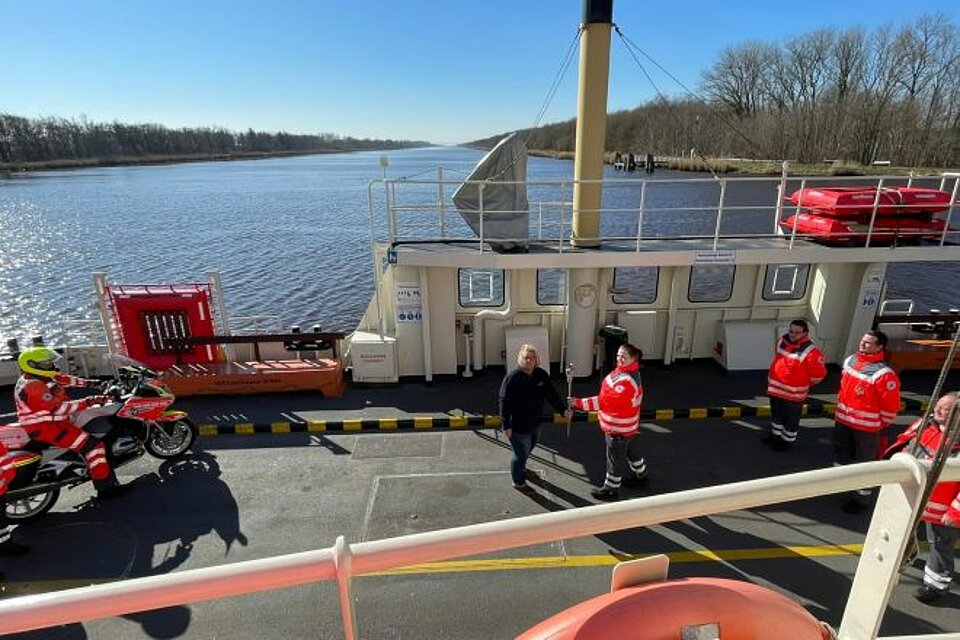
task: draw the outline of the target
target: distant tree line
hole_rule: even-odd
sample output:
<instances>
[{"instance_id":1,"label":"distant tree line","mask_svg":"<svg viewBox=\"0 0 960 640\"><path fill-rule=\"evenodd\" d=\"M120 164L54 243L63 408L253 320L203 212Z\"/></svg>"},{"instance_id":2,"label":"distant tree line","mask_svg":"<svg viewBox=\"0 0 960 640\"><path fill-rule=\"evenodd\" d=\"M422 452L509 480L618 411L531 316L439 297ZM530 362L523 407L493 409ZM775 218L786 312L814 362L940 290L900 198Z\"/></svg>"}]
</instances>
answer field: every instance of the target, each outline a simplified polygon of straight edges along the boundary
<instances>
[{"instance_id":1,"label":"distant tree line","mask_svg":"<svg viewBox=\"0 0 960 640\"><path fill-rule=\"evenodd\" d=\"M606 150L663 155L686 155L692 148L707 156L788 159L810 162L838 159L866 164L883 159L902 166L946 167L960 164L960 32L947 16L938 14L923 16L912 23L896 27L888 26L869 32L860 28L815 30L782 43L748 42L724 49L709 70L703 71L698 96L651 101L637 108L611 114L607 120ZM529 149L573 151L575 143L575 124L573 120L524 131ZM490 146L499 136L476 142L480 146Z\"/></svg>"},{"instance_id":2,"label":"distant tree line","mask_svg":"<svg viewBox=\"0 0 960 640\"><path fill-rule=\"evenodd\" d=\"M106 162L116 159L172 157L217 156L350 151L374 149L393 149L427 145L421 141L406 141L359 139L327 133L314 135L266 132L249 129L245 132L237 132L217 127L171 129L157 124L134 124L89 122L85 119L73 120L53 117L34 119L0 113L0 164L35 163L63 160L100 160Z\"/></svg>"}]
</instances>

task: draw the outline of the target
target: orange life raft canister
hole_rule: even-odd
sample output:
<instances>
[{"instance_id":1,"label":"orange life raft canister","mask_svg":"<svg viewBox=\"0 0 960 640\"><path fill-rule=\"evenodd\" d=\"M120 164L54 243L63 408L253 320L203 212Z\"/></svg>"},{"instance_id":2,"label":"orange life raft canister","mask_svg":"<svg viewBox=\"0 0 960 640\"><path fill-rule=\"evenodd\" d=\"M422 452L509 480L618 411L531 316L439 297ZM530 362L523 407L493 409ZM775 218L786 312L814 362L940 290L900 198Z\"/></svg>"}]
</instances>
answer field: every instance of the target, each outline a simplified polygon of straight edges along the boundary
<instances>
[{"instance_id":1,"label":"orange life raft canister","mask_svg":"<svg viewBox=\"0 0 960 640\"><path fill-rule=\"evenodd\" d=\"M798 604L775 591L746 582L709 578L690 578L665 581L620 589L578 604L541 623L519 636L517 640L593 640L607 638L622 640L677 640L690 637L747 640L778 638L797 640L829 640L834 637L832 632Z\"/></svg>"}]
</instances>

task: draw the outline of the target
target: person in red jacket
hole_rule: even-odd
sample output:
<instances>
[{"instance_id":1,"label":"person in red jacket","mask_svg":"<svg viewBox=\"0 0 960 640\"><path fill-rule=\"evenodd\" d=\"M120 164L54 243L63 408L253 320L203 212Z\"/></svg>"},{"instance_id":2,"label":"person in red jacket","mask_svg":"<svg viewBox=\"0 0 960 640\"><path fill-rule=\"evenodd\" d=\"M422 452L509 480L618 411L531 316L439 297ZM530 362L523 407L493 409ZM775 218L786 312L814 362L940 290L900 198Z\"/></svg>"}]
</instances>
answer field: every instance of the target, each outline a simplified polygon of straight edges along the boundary
<instances>
[{"instance_id":1,"label":"person in red jacket","mask_svg":"<svg viewBox=\"0 0 960 640\"><path fill-rule=\"evenodd\" d=\"M822 381L826 375L823 355L820 349L810 340L808 323L802 319L795 319L790 323L788 333L781 337L776 346L775 355L769 370L767 394L770 400L771 418L771 429L763 441L776 451L786 451L792 447L797 438L803 404L809 393L810 387Z\"/></svg>"},{"instance_id":2,"label":"person in red jacket","mask_svg":"<svg viewBox=\"0 0 960 640\"><path fill-rule=\"evenodd\" d=\"M882 331L874 330L865 333L860 340L858 352L848 357L844 361L835 415L835 426L833 434L834 456L834 466L876 460L888 446L891 426L900 408L900 381L897 375L883 360L887 337ZM844 512L858 513L867 508L873 489L867 488L860 490L843 505Z\"/></svg>"},{"instance_id":3,"label":"person in red jacket","mask_svg":"<svg viewBox=\"0 0 960 640\"><path fill-rule=\"evenodd\" d=\"M925 527L930 549L925 565L923 582L914 595L916 599L925 603L931 603L939 599L948 592L953 577L955 546L960 536L960 482L937 482L921 517ZM928 423L921 427L921 420L917 420L901 435L884 457L904 449L914 438L918 438L916 457L920 460L932 460L942 443L958 397L958 392L951 392L941 397L935 405ZM960 443L955 443L950 457L960 457Z\"/></svg>"},{"instance_id":4,"label":"person in red jacket","mask_svg":"<svg viewBox=\"0 0 960 640\"><path fill-rule=\"evenodd\" d=\"M15 386L14 397L19 423L31 439L57 447L72 450L83 457L99 497L110 498L126 492L127 487L120 486L109 464L104 444L73 424L74 415L89 406L109 402L111 398L104 396L92 396L78 400L69 399L64 387L86 387L98 382L59 373L57 366L60 355L48 347L33 347L22 352L17 359L22 375Z\"/></svg>"},{"instance_id":5,"label":"person in red jacket","mask_svg":"<svg viewBox=\"0 0 960 640\"><path fill-rule=\"evenodd\" d=\"M639 372L639 364L642 354L638 348L631 344L625 344L617 351L617 367L602 380L599 395L587 398L567 398L570 407L582 410L598 412L599 424L604 433L606 452L606 474L603 486L590 492L594 498L608 501L617 500L623 480L621 469L625 467L629 483L641 485L646 483L646 465L639 449L638 429L643 390Z\"/></svg>"}]
</instances>

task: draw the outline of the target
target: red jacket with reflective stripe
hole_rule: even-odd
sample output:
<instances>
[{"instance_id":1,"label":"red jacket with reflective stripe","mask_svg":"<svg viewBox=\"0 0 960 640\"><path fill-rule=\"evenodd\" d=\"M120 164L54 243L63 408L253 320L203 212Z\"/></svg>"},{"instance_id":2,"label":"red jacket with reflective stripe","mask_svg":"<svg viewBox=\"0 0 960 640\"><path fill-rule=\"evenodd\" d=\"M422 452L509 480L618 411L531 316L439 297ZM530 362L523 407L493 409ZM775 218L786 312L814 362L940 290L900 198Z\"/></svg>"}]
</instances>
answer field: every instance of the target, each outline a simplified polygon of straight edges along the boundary
<instances>
[{"instance_id":1,"label":"red jacket with reflective stripe","mask_svg":"<svg viewBox=\"0 0 960 640\"><path fill-rule=\"evenodd\" d=\"M960 522L960 482L938 482L932 491L929 501L925 507L922 516L922 520L935 524L943 525L944 516L948 515L953 522ZM931 422L921 431L919 444L916 454L917 460L932 460L943 439L944 434L938 426ZM884 457L905 448L916 433L920 423L919 418L904 432L890 448ZM960 457L960 442L958 442L951 453L951 457Z\"/></svg>"},{"instance_id":2,"label":"red jacket with reflective stripe","mask_svg":"<svg viewBox=\"0 0 960 640\"><path fill-rule=\"evenodd\" d=\"M635 363L622 367L618 367L605 377L601 384L600 393L596 396L574 400L573 407L589 411L598 411L599 424L604 433L610 435L631 436L636 434L638 429L643 392L639 371L639 363Z\"/></svg>"},{"instance_id":3,"label":"red jacket with reflective stripe","mask_svg":"<svg viewBox=\"0 0 960 640\"><path fill-rule=\"evenodd\" d=\"M836 421L857 430L869 432L878 432L892 423L900 407L900 382L898 377L883 360L883 351L875 354L865 355L858 353L850 356L844 361L835 417Z\"/></svg>"},{"instance_id":4,"label":"red jacket with reflective stripe","mask_svg":"<svg viewBox=\"0 0 960 640\"><path fill-rule=\"evenodd\" d=\"M777 342L775 355L768 374L768 395L795 402L801 402L807 398L811 386L820 382L827 375L822 352L807 338L799 342L790 342L786 335Z\"/></svg>"},{"instance_id":5,"label":"red jacket with reflective stripe","mask_svg":"<svg viewBox=\"0 0 960 640\"><path fill-rule=\"evenodd\" d=\"M19 378L15 388L14 395L18 421L23 428L33 424L51 421L55 422L69 420L71 415L87 407L89 403L88 399L70 400L63 387L78 387L87 386L88 380L59 373L50 379L36 377L25 374Z\"/></svg>"}]
</instances>

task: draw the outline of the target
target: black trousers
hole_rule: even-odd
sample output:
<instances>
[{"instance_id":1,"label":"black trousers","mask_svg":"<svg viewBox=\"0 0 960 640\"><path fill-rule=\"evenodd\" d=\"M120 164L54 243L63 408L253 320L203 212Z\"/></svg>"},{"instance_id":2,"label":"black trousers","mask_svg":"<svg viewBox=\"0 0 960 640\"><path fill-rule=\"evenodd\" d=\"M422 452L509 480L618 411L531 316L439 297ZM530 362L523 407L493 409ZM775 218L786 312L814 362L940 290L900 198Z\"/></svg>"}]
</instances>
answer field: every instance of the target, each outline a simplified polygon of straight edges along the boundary
<instances>
[{"instance_id":1,"label":"black trousers","mask_svg":"<svg viewBox=\"0 0 960 640\"><path fill-rule=\"evenodd\" d=\"M771 420L771 437L782 439L785 443L793 444L797 439L802 411L803 402L795 402L774 396L770 396Z\"/></svg>"}]
</instances>

